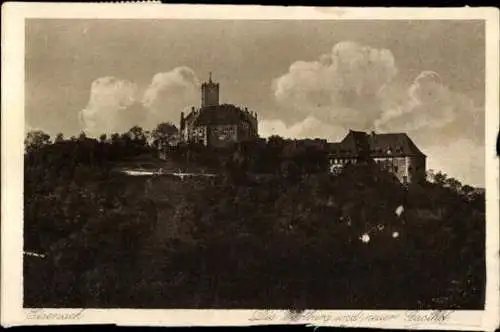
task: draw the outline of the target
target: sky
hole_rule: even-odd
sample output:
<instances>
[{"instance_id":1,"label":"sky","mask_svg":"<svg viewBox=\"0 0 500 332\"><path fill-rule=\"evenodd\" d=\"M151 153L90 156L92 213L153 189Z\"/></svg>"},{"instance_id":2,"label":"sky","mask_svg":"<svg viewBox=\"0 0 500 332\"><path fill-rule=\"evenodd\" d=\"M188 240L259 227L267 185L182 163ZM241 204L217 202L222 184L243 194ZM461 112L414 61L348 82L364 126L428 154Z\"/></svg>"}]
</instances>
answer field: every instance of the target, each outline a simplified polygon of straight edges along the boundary
<instances>
[{"instance_id":1,"label":"sky","mask_svg":"<svg viewBox=\"0 0 500 332\"><path fill-rule=\"evenodd\" d=\"M220 83L220 101L247 107L258 114L260 135L264 137L275 134L291 138L322 138L332 141L340 141L350 129L378 132L405 132L427 156L428 169L440 170L469 185L484 186L485 27L482 21L400 21L396 20L360 21L329 21L283 20L278 21L212 20L63 20L31 19L26 22L25 103L26 130L40 129L54 136L61 131L67 138L84 131L90 136L98 136L103 133L124 132L136 124L150 130L160 122L171 121L178 125L181 111L200 105L199 85L212 73L214 80Z\"/></svg>"}]
</instances>

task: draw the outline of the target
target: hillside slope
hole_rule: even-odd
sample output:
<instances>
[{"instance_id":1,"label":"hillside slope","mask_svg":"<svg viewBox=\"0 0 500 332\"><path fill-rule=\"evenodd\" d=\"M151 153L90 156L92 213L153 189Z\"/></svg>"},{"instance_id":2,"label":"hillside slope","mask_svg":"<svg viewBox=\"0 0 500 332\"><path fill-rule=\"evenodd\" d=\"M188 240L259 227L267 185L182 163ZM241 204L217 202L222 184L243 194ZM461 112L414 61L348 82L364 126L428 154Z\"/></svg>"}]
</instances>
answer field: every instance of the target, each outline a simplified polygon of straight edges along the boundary
<instances>
[{"instance_id":1,"label":"hillside slope","mask_svg":"<svg viewBox=\"0 0 500 332\"><path fill-rule=\"evenodd\" d=\"M45 252L47 258L25 258L25 305L51 307L234 308L410 309L479 308L484 302L484 201L471 202L450 189L429 183L404 189L388 175L375 169L352 167L339 176L318 173L300 178L274 176L255 179L244 173L230 172L221 177L208 179L191 179L128 177L105 172L80 182L56 182L42 190L33 182L25 202L25 249Z\"/></svg>"}]
</instances>

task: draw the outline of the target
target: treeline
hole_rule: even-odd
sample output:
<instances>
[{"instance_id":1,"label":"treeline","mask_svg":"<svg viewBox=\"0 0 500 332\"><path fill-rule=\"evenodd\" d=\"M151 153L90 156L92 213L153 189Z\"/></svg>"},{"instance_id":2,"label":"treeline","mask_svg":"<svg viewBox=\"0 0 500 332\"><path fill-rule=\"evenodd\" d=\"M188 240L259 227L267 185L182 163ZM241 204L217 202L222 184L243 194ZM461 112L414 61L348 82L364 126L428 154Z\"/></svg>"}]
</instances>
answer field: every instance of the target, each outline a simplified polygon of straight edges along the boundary
<instances>
[{"instance_id":1,"label":"treeline","mask_svg":"<svg viewBox=\"0 0 500 332\"><path fill-rule=\"evenodd\" d=\"M47 163L52 164L51 161L58 162L64 164L63 159L67 165L83 164L90 165L100 165L106 162L111 161L121 160L144 153L156 151L158 146L164 139L161 132L157 131L162 127L160 126L151 133L145 131L140 127L136 126L124 133L114 133L108 137L106 134L101 135L98 139L90 138L83 132L77 137L73 136L66 140L60 132L52 141L50 136L42 131L34 131L28 132L25 141L25 153L26 161L33 163ZM40 159L37 160L31 160L36 157ZM170 130L175 130L175 126L171 125L174 128Z\"/></svg>"},{"instance_id":2,"label":"treeline","mask_svg":"<svg viewBox=\"0 0 500 332\"><path fill-rule=\"evenodd\" d=\"M141 135L126 134L130 140L123 136L94 140L83 137L50 143L50 139L27 140L25 175L25 250L45 254L45 258L25 256L25 306L48 307L235 308L315 309L479 309L484 302L485 265L484 260L485 212L484 193L453 188L446 179L403 187L392 176L371 165L349 166L338 176L329 174L319 167L324 157L320 148L304 147L273 138L265 142L236 146L217 156L199 147L181 147L170 150L170 157L223 166L222 177L183 181L164 177L152 178L128 177L110 172L106 162L153 151ZM275 174L256 178L251 174Z\"/></svg>"},{"instance_id":3,"label":"treeline","mask_svg":"<svg viewBox=\"0 0 500 332\"><path fill-rule=\"evenodd\" d=\"M279 136L272 136L268 138L232 144L223 149L206 147L200 144L180 142L177 128L172 123L160 123L152 132L135 126L123 134L115 133L109 136L103 134L97 139L89 138L82 132L79 136L66 139L59 133L52 142L49 135L41 131L28 132L25 142L25 161L30 165L43 164L50 167L54 165L59 168L75 169L75 165L81 164L102 167L109 166L109 162L122 161L143 154L148 154L154 159L160 157L173 161L185 167L195 166L217 172L230 173L270 174L293 178L329 171L328 146L324 140L300 140L284 139ZM476 197L477 189L461 182L440 171L428 170L427 175L428 181L451 189L466 196ZM40 160L31 160L34 151Z\"/></svg>"},{"instance_id":4,"label":"treeline","mask_svg":"<svg viewBox=\"0 0 500 332\"><path fill-rule=\"evenodd\" d=\"M314 141L286 140L278 136L273 136L267 139L231 144L224 148L211 148L199 144L178 142L178 134L177 129L173 124L163 123L151 132L146 131L139 127L135 126L125 133L120 134L116 133L110 136L103 134L99 139L89 138L83 133L76 137L65 139L62 134L58 134L52 141L49 135L41 131L35 131L29 132L25 141L25 163L32 166L55 167L65 172L77 169L76 165L85 165L105 168L110 162L123 161L142 154L149 155L154 159L162 156L167 159L185 167L191 167L204 168L214 172L266 174L282 175L290 177L298 177L308 174L324 172L328 171L328 148L320 141Z\"/></svg>"},{"instance_id":5,"label":"treeline","mask_svg":"<svg viewBox=\"0 0 500 332\"><path fill-rule=\"evenodd\" d=\"M278 136L273 136L266 139L242 142L229 145L224 148L212 148L197 144L187 144L183 143L166 148L166 157L176 161L196 164L214 170L226 172L281 175L289 177L298 177L307 174L328 172L328 150L325 143L317 142L308 142L297 140L286 140Z\"/></svg>"}]
</instances>

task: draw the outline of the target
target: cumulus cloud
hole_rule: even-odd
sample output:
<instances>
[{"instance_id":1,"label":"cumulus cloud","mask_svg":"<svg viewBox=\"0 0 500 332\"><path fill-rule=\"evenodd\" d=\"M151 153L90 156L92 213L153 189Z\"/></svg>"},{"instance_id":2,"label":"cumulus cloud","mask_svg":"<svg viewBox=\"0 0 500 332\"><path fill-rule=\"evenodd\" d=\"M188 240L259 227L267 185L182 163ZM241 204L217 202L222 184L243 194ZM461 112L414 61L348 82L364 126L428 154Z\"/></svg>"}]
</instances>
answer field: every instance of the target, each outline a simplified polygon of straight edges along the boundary
<instances>
[{"instance_id":1,"label":"cumulus cloud","mask_svg":"<svg viewBox=\"0 0 500 332\"><path fill-rule=\"evenodd\" d=\"M189 105L192 105L195 101L198 84L198 80L192 69L185 67L179 67L170 71L154 75L150 84L142 90L133 82L113 77L104 77L96 79L91 86L88 104L80 113L80 119L86 133L90 136L97 136L103 133L110 134L116 132L121 133L126 131L134 125L138 125L146 129L151 129L159 123L166 121L178 121L180 112Z\"/></svg>"},{"instance_id":2,"label":"cumulus cloud","mask_svg":"<svg viewBox=\"0 0 500 332\"><path fill-rule=\"evenodd\" d=\"M340 42L333 47L330 53L321 55L318 60L310 62L298 61L292 64L286 74L274 80L273 85L276 100L287 107L293 107L302 112L306 116L310 114L322 121L334 121L339 124L354 127L358 129L367 129L380 114L380 109L376 107L378 96L383 87L390 83L398 72L393 54L387 49L377 49L352 42Z\"/></svg>"},{"instance_id":3,"label":"cumulus cloud","mask_svg":"<svg viewBox=\"0 0 500 332\"><path fill-rule=\"evenodd\" d=\"M430 71L425 71L418 75L402 96L396 91L390 91L387 89L381 93L383 97L382 103L383 107L383 112L380 118L375 121L375 127L383 131L398 129L403 131L434 130L455 127L459 130L456 134L462 134L464 129L468 127L473 127L482 126L482 113L481 108L477 107L471 99L462 94L450 90L442 81L437 73Z\"/></svg>"},{"instance_id":4,"label":"cumulus cloud","mask_svg":"<svg viewBox=\"0 0 500 332\"><path fill-rule=\"evenodd\" d=\"M387 91L384 97L383 112L375 124L376 129L383 132L407 132L428 157L428 168L443 171L467 184L480 186L484 186L485 165L484 128L484 107L476 105L472 99L461 93L451 90L442 80L436 72L425 71L418 75L402 94L395 90L391 92Z\"/></svg>"},{"instance_id":5,"label":"cumulus cloud","mask_svg":"<svg viewBox=\"0 0 500 332\"><path fill-rule=\"evenodd\" d=\"M333 141L341 139L345 133L345 128L325 123L312 116L310 116L302 121L291 125L287 125L282 121L277 119L260 121L259 126L259 135L263 137L268 137L276 135L286 138L296 139L317 138L327 139Z\"/></svg>"},{"instance_id":6,"label":"cumulus cloud","mask_svg":"<svg viewBox=\"0 0 500 332\"><path fill-rule=\"evenodd\" d=\"M322 121L338 126L360 130L393 131L403 131L415 133L427 138L433 132L439 130L449 137L466 135L479 142L483 140L484 132L484 108L475 105L472 99L460 93L452 91L442 80L438 73L431 71L424 71L417 76L409 86L399 81L397 75L398 71L395 59L390 50L378 49L352 42L340 42L333 47L330 53L321 55L317 61L296 61L291 65L288 72L273 81L273 90L276 101L286 109L301 113L303 117L312 116Z\"/></svg>"},{"instance_id":7,"label":"cumulus cloud","mask_svg":"<svg viewBox=\"0 0 500 332\"><path fill-rule=\"evenodd\" d=\"M199 82L193 70L187 67L179 67L169 72L159 73L154 76L151 83L144 93L142 101L145 108L149 109L148 116L148 124L153 125L163 121L178 121L180 112L189 105L194 105L199 100L198 91Z\"/></svg>"},{"instance_id":8,"label":"cumulus cloud","mask_svg":"<svg viewBox=\"0 0 500 332\"><path fill-rule=\"evenodd\" d=\"M291 126L275 121L270 124L262 125L263 129L271 125L277 133L283 136L301 137L307 135L329 139L338 135L329 132L338 132L342 129L373 130L380 132L406 132L428 156L429 166L443 171L471 183L481 185L484 174L484 106L476 104L473 99L462 93L451 89L435 71L424 70L407 85L398 75L398 71L394 57L389 50L377 49L351 42L342 42L335 45L330 53L322 55L315 62L297 61L291 65L287 73L273 81L273 90L276 101L291 113L302 113L302 120ZM304 123L308 124L307 130L302 130Z\"/></svg>"},{"instance_id":9,"label":"cumulus cloud","mask_svg":"<svg viewBox=\"0 0 500 332\"><path fill-rule=\"evenodd\" d=\"M138 118L140 119L144 116L144 112L138 104L138 89L137 85L129 81L120 79L113 77L103 77L95 80L91 85L89 101L87 107L80 112L80 119L83 123L85 132L89 135L99 135L103 133L109 134L115 132L122 132L130 128L128 127L129 122Z\"/></svg>"}]
</instances>

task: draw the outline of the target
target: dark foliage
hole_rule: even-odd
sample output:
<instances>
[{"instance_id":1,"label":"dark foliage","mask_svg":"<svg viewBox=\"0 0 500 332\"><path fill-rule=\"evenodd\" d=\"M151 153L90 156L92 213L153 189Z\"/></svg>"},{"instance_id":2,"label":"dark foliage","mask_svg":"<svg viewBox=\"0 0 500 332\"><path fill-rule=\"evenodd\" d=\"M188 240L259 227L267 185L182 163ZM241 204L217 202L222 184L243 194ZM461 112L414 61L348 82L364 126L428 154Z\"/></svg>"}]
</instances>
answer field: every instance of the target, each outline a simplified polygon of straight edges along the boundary
<instances>
[{"instance_id":1,"label":"dark foliage","mask_svg":"<svg viewBox=\"0 0 500 332\"><path fill-rule=\"evenodd\" d=\"M299 147L276 137L266 142L244 143L217 153L198 146L180 146L169 150L169 158L224 171L220 177L181 179L170 177L130 177L112 172L111 163L151 151L138 127L126 134L93 140L83 136L69 141L60 136L52 145L46 136L32 136L27 143L25 162L25 251L43 253L45 258L25 256L24 264L25 306L30 307L242 308L407 309L481 308L484 302L485 265L484 260L485 215L484 194L464 186L451 186L445 181L403 187L390 175L370 165L348 167L338 176L326 173L326 158L321 149ZM371 239L367 244L359 239L364 233Z\"/></svg>"}]
</instances>

